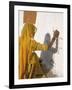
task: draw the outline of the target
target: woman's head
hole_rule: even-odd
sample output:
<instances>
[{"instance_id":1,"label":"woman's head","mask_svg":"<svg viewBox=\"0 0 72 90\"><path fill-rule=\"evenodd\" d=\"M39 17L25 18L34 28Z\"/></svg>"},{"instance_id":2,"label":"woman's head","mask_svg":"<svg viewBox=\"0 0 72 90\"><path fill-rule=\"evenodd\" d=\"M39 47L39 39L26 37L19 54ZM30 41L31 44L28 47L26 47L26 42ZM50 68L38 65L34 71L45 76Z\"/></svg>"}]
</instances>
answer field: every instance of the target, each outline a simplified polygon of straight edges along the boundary
<instances>
[{"instance_id":1,"label":"woman's head","mask_svg":"<svg viewBox=\"0 0 72 90\"><path fill-rule=\"evenodd\" d=\"M22 32L22 36L27 36L31 38L33 38L35 34L36 30L36 27L32 24L26 23L23 28Z\"/></svg>"}]
</instances>

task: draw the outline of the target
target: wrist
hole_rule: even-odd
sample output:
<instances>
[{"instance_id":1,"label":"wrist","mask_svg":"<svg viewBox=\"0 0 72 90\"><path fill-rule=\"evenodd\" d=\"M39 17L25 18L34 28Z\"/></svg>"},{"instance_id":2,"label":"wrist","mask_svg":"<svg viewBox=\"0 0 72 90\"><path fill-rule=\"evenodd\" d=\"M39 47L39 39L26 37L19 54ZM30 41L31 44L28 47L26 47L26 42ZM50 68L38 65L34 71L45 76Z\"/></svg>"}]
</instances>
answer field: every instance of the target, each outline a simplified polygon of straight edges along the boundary
<instances>
[{"instance_id":1,"label":"wrist","mask_svg":"<svg viewBox=\"0 0 72 90\"><path fill-rule=\"evenodd\" d=\"M54 36L52 40L55 40L55 38Z\"/></svg>"}]
</instances>

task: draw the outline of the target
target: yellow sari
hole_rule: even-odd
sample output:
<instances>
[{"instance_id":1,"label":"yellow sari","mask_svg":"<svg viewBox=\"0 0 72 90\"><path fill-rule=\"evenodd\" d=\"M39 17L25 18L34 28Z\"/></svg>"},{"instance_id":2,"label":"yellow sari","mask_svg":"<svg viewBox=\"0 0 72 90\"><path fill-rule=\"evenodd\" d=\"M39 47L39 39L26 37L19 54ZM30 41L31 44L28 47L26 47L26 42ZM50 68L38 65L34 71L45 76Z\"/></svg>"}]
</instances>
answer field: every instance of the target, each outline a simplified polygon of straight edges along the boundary
<instances>
[{"instance_id":1,"label":"yellow sari","mask_svg":"<svg viewBox=\"0 0 72 90\"><path fill-rule=\"evenodd\" d=\"M48 50L48 45L42 44L39 43L34 40L32 36L34 35L36 31L36 27L32 24L28 24L28 23L24 25L22 30L21 35L19 38L19 79L31 78L31 76L30 72L33 71L32 73L33 73L35 69L33 70L31 70L31 68L30 64L34 65L33 66L34 69L36 65L37 68L39 65L39 63L37 63L39 59L34 51L39 50Z\"/></svg>"}]
</instances>

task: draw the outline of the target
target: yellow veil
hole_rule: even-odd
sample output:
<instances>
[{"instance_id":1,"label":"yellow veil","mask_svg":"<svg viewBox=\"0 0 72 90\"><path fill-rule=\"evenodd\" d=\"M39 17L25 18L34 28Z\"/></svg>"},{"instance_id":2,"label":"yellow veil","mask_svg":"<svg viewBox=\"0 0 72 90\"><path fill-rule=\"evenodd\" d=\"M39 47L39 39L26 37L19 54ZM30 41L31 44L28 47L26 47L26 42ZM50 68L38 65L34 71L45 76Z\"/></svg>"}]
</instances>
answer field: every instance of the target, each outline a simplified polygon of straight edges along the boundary
<instances>
[{"instance_id":1,"label":"yellow veil","mask_svg":"<svg viewBox=\"0 0 72 90\"><path fill-rule=\"evenodd\" d=\"M32 24L30 24L26 23L23 27L21 34L21 36L19 38L19 79L23 79L25 74L26 74L28 66L28 61L32 52L31 48L30 44L31 46L31 34L34 34L36 29L36 27Z\"/></svg>"}]
</instances>

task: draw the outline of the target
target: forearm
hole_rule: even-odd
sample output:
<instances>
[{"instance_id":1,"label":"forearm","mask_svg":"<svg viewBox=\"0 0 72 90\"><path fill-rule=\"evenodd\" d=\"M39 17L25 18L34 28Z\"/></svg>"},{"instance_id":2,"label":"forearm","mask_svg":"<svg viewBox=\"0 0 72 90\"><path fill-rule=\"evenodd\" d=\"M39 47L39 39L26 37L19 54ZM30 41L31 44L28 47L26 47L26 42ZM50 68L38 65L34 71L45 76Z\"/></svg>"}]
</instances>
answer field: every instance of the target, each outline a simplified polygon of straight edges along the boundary
<instances>
[{"instance_id":1,"label":"forearm","mask_svg":"<svg viewBox=\"0 0 72 90\"><path fill-rule=\"evenodd\" d=\"M38 44L37 46L37 50L43 50L44 51L48 50L48 45L44 44Z\"/></svg>"},{"instance_id":2,"label":"forearm","mask_svg":"<svg viewBox=\"0 0 72 90\"><path fill-rule=\"evenodd\" d=\"M51 48L55 40L54 36L49 44L48 43L48 48Z\"/></svg>"}]
</instances>

